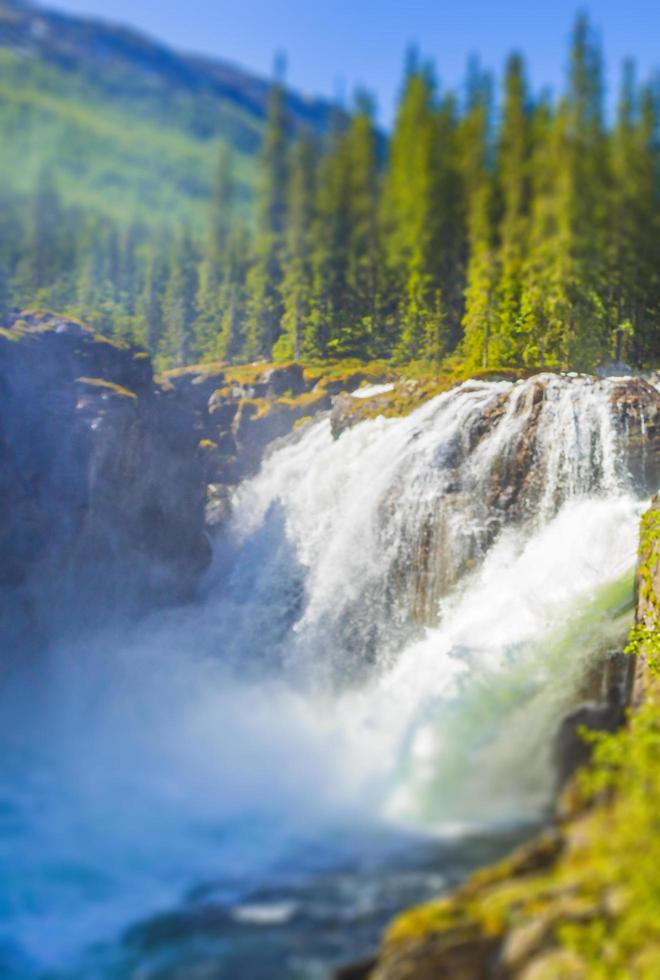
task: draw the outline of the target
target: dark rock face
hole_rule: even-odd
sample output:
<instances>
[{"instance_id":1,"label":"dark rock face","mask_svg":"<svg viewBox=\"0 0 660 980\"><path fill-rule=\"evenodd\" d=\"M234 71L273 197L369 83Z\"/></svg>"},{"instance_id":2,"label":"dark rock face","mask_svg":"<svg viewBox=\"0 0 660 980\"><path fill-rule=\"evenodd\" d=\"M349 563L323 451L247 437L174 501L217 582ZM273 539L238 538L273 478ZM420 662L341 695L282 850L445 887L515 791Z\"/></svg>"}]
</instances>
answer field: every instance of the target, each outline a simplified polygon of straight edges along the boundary
<instances>
[{"instance_id":1,"label":"dark rock face","mask_svg":"<svg viewBox=\"0 0 660 980\"><path fill-rule=\"evenodd\" d=\"M12 638L58 627L73 620L93 621L100 610L140 611L154 604L186 599L209 560L210 551L204 528L205 487L196 434L186 413L154 383L149 358L138 351L106 340L79 323L45 314L28 314L0 335L0 528L2 615Z\"/></svg>"}]
</instances>

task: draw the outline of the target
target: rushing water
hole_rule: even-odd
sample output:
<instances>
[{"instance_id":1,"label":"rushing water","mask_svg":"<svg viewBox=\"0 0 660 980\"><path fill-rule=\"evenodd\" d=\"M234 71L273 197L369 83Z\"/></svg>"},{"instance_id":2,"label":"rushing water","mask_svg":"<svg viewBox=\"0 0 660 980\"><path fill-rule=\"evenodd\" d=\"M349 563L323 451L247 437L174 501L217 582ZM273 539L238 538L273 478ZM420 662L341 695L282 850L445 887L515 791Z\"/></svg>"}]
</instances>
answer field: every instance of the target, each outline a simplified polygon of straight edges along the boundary
<instances>
[{"instance_id":1,"label":"rushing water","mask_svg":"<svg viewBox=\"0 0 660 980\"><path fill-rule=\"evenodd\" d=\"M237 491L231 526L216 544L216 559L196 605L158 614L120 635L99 633L52 650L5 682L0 698L0 975L8 978L176 980L298 980L326 977L329 965L365 952L395 909L445 888L543 816L553 791L552 736L562 715L578 700L592 695L594 658L618 649L627 620L641 502L628 477L624 441L615 434L607 382L547 377L541 382L470 383L435 399L405 419L365 421L333 440L327 419L313 423L271 453L258 475Z\"/></svg>"}]
</instances>

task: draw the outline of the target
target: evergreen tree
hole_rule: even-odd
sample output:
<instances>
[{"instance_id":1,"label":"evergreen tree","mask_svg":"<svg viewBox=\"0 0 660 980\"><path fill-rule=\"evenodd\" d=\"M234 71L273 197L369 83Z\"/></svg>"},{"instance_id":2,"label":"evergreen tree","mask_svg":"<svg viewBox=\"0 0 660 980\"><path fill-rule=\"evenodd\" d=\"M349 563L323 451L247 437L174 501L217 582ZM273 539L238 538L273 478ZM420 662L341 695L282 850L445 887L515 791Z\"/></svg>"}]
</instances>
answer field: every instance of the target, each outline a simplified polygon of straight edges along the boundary
<instances>
[{"instance_id":1,"label":"evergreen tree","mask_svg":"<svg viewBox=\"0 0 660 980\"><path fill-rule=\"evenodd\" d=\"M343 130L343 121L337 118L328 148L319 165L314 221L312 229L313 246L312 259L312 293L309 316L303 338L303 354L309 357L337 356L343 354L342 333L345 316L349 315L348 292L348 254L350 230L350 194L351 190L349 146Z\"/></svg>"},{"instance_id":2,"label":"evergreen tree","mask_svg":"<svg viewBox=\"0 0 660 980\"><path fill-rule=\"evenodd\" d=\"M316 152L308 135L303 135L297 141L292 151L288 197L288 220L286 234L286 248L282 289L284 313L283 318L283 332L276 346L276 356L282 359L301 358L305 328L311 312L312 286L312 255L314 243L312 233L314 222Z\"/></svg>"},{"instance_id":3,"label":"evergreen tree","mask_svg":"<svg viewBox=\"0 0 660 980\"><path fill-rule=\"evenodd\" d=\"M466 276L463 350L467 361L471 366L487 368L499 362L501 351L501 339L497 330L496 305L497 270L493 221L494 195L493 179L488 167L491 100L491 78L480 71L475 62L469 66L467 89L467 111L461 127L461 145L467 209L468 258Z\"/></svg>"},{"instance_id":4,"label":"evergreen tree","mask_svg":"<svg viewBox=\"0 0 660 980\"><path fill-rule=\"evenodd\" d=\"M382 260L378 220L379 169L377 151L377 140L373 120L373 102L366 93L358 93L355 113L345 137L348 173L349 225L347 264L346 269L347 285L345 318L338 338L338 349L344 354L365 357L384 349L381 336L379 279Z\"/></svg>"},{"instance_id":5,"label":"evergreen tree","mask_svg":"<svg viewBox=\"0 0 660 980\"><path fill-rule=\"evenodd\" d=\"M227 256L221 288L219 305L221 310L220 331L216 347L216 355L224 360L233 361L244 355L245 337L243 326L245 317L246 297L246 281L249 264L249 243L247 231L243 224L236 220L230 232L227 247Z\"/></svg>"},{"instance_id":6,"label":"evergreen tree","mask_svg":"<svg viewBox=\"0 0 660 980\"><path fill-rule=\"evenodd\" d=\"M164 330L158 347L158 360L164 364L184 365L189 363L193 344L193 327L195 316L195 300L197 289L197 258L188 228L184 228L174 241L169 268L169 275L163 300L163 320Z\"/></svg>"},{"instance_id":7,"label":"evergreen tree","mask_svg":"<svg viewBox=\"0 0 660 980\"><path fill-rule=\"evenodd\" d=\"M266 127L261 157L261 182L257 205L257 233L254 249L254 259L248 275L248 299L246 309L246 357L269 357L281 330L282 308L281 290L288 175L287 159L288 147L284 89L277 79L270 92Z\"/></svg>"},{"instance_id":8,"label":"evergreen tree","mask_svg":"<svg viewBox=\"0 0 660 980\"><path fill-rule=\"evenodd\" d=\"M137 326L136 331L139 343L147 349L152 356L156 356L161 346L161 342L164 330L163 313L163 303L165 290L167 269L162 251L152 245L146 252L144 263L144 279L137 305Z\"/></svg>"},{"instance_id":9,"label":"evergreen tree","mask_svg":"<svg viewBox=\"0 0 660 980\"><path fill-rule=\"evenodd\" d=\"M231 149L227 146L222 147L210 207L208 240L199 272L199 284L196 300L197 316L195 326L194 353L201 359L216 356L223 311L221 304L221 292L230 263L229 246L234 219L235 187Z\"/></svg>"},{"instance_id":10,"label":"evergreen tree","mask_svg":"<svg viewBox=\"0 0 660 980\"><path fill-rule=\"evenodd\" d=\"M569 90L546 134L545 144L536 156L537 179L522 304L527 342L524 355L526 362L591 370L597 366L608 348L608 321L606 299L607 255L607 144L604 136L602 108L602 72L600 52L585 17L577 19L572 46Z\"/></svg>"},{"instance_id":11,"label":"evergreen tree","mask_svg":"<svg viewBox=\"0 0 660 980\"><path fill-rule=\"evenodd\" d=\"M390 147L390 158L383 199L383 220L385 239L385 252L389 282L389 313L396 329L395 350L400 360L440 357L446 345L445 327L446 321L439 273L441 193L437 118L433 77L429 66L419 68L414 57L410 61Z\"/></svg>"},{"instance_id":12,"label":"evergreen tree","mask_svg":"<svg viewBox=\"0 0 660 980\"><path fill-rule=\"evenodd\" d=\"M564 333L561 360L563 364L594 370L608 347L608 325L603 301L606 287L606 253L608 209L607 180L607 148L603 122L603 75L601 51L585 15L580 15L576 22L572 46L570 82L567 106L568 144L565 149L565 163L569 186L567 203L570 244L569 250L570 264L568 289L570 302L569 314Z\"/></svg>"},{"instance_id":13,"label":"evergreen tree","mask_svg":"<svg viewBox=\"0 0 660 980\"><path fill-rule=\"evenodd\" d=\"M657 112L652 90L639 91L636 81L634 65L629 61L625 66L616 124L612 135L609 267L607 277L610 320L612 334L611 353L616 362L643 351L648 357L653 348L652 336L657 330L660 249L657 243L659 234L656 161Z\"/></svg>"},{"instance_id":14,"label":"evergreen tree","mask_svg":"<svg viewBox=\"0 0 660 980\"><path fill-rule=\"evenodd\" d=\"M501 216L499 226L499 280L497 288L497 333L499 341L498 359L500 363L519 363L521 356L520 332L521 328L523 277L523 266L528 240L531 169L530 165L531 141L529 102L522 58L513 54L507 65L503 114L499 138L498 169L498 184L501 197Z\"/></svg>"},{"instance_id":15,"label":"evergreen tree","mask_svg":"<svg viewBox=\"0 0 660 980\"><path fill-rule=\"evenodd\" d=\"M541 101L535 109L532 126L533 141L532 162L532 202L527 253L522 270L521 316L518 355L525 365L556 367L560 364L561 337L569 303L566 272L569 242L569 229L565 220L566 210L564 203L567 184L559 179L566 137L566 112L562 106L554 117L547 101Z\"/></svg>"},{"instance_id":16,"label":"evergreen tree","mask_svg":"<svg viewBox=\"0 0 660 980\"><path fill-rule=\"evenodd\" d=\"M63 235L63 221L60 197L51 169L45 166L39 173L28 207L20 262L13 285L13 289L19 305L34 303L39 292L53 283L66 266L67 257Z\"/></svg>"},{"instance_id":17,"label":"evergreen tree","mask_svg":"<svg viewBox=\"0 0 660 980\"><path fill-rule=\"evenodd\" d=\"M438 124L437 203L434 207L434 216L438 223L437 232L437 257L439 281L446 321L443 331L442 343L438 347L437 354L453 351L460 341L462 334L461 322L464 308L465 262L467 247L466 204L461 169L458 110L456 96L448 92L441 100L438 113Z\"/></svg>"}]
</instances>

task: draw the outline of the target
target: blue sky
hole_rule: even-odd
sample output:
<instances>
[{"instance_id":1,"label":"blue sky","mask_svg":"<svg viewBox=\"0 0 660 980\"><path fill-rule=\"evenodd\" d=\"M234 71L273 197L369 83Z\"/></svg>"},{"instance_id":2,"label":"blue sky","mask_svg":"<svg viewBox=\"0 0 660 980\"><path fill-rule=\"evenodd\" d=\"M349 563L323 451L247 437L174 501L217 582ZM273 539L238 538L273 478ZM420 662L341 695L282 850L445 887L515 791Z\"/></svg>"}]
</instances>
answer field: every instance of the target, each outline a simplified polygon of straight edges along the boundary
<instances>
[{"instance_id":1,"label":"blue sky","mask_svg":"<svg viewBox=\"0 0 660 980\"><path fill-rule=\"evenodd\" d=\"M84 0L45 0L45 5L132 24L180 48L222 56L261 74L269 74L275 50L288 53L288 83L302 91L329 96L342 92L350 94L356 85L366 85L375 95L383 123L390 120L401 76L404 51L409 43L417 43L424 54L434 58L442 84L459 85L469 53L479 53L484 64L499 70L512 47L527 54L533 86L559 88L564 75L568 35L578 4L588 10L595 26L601 31L608 62L611 101L622 59L634 54L643 73L660 66L660 3L656 0L594 0L581 5L575 0L556 0L540 3L536 0L384 0L248 0Z\"/></svg>"}]
</instances>

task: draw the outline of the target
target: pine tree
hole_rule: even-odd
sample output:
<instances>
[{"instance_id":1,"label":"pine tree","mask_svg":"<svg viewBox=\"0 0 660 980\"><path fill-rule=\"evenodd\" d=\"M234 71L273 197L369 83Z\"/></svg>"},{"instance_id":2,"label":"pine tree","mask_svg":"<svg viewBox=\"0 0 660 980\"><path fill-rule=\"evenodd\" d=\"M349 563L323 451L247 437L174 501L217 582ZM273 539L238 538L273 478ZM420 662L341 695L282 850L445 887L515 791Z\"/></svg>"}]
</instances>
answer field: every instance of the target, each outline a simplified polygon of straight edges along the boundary
<instances>
[{"instance_id":1,"label":"pine tree","mask_svg":"<svg viewBox=\"0 0 660 980\"><path fill-rule=\"evenodd\" d=\"M319 165L314 222L312 232L313 243L312 260L312 292L309 315L303 338L303 354L307 357L341 356L344 352L341 341L345 317L349 315L348 292L348 254L350 230L350 159L342 118L336 117L328 148Z\"/></svg>"},{"instance_id":2,"label":"pine tree","mask_svg":"<svg viewBox=\"0 0 660 980\"><path fill-rule=\"evenodd\" d=\"M496 299L497 273L493 219L494 197L493 179L488 167L491 100L491 78L480 71L476 63L471 63L468 75L468 105L461 129L461 138L466 199L468 203L467 225L469 253L466 276L463 350L467 361L472 366L485 368L497 364L500 358L501 340L496 319Z\"/></svg>"},{"instance_id":3,"label":"pine tree","mask_svg":"<svg viewBox=\"0 0 660 980\"><path fill-rule=\"evenodd\" d=\"M524 365L558 367L560 363L561 340L569 303L566 269L569 243L569 229L565 221L566 211L564 204L567 180L559 181L566 140L566 113L562 106L554 117L548 102L542 99L534 111L532 126L532 201L527 252L522 269L522 290L520 308L520 334L518 340L518 355Z\"/></svg>"},{"instance_id":4,"label":"pine tree","mask_svg":"<svg viewBox=\"0 0 660 980\"><path fill-rule=\"evenodd\" d=\"M244 356L245 338L243 326L245 317L246 295L246 280L248 272L249 241L246 228L241 222L235 221L230 232L227 244L227 255L220 295L219 304L221 311L220 330L215 351L218 357L224 360L233 361Z\"/></svg>"},{"instance_id":5,"label":"pine tree","mask_svg":"<svg viewBox=\"0 0 660 980\"><path fill-rule=\"evenodd\" d=\"M292 149L288 198L288 217L283 281L282 285L283 307L283 332L276 345L275 356L280 359L301 358L305 328L311 312L313 235L312 230L314 222L316 152L308 135L302 135Z\"/></svg>"},{"instance_id":6,"label":"pine tree","mask_svg":"<svg viewBox=\"0 0 660 980\"><path fill-rule=\"evenodd\" d=\"M523 265L527 247L529 218L531 168L530 167L531 139L529 101L522 58L514 54L508 61L505 79L505 92L502 122L499 137L498 168L498 184L501 197L501 216L499 224L499 278L496 301L497 332L499 344L498 359L501 364L520 363L521 353L521 310L523 283Z\"/></svg>"},{"instance_id":7,"label":"pine tree","mask_svg":"<svg viewBox=\"0 0 660 980\"><path fill-rule=\"evenodd\" d=\"M594 370L608 349L607 278L608 237L607 232L607 144L603 128L601 55L587 21L582 16L577 19L573 40L568 94L561 104L551 124L546 127L545 139L538 144L535 160L535 189L528 255L525 265L522 310L526 336L524 361L555 367Z\"/></svg>"},{"instance_id":8,"label":"pine tree","mask_svg":"<svg viewBox=\"0 0 660 980\"><path fill-rule=\"evenodd\" d=\"M152 245L146 252L144 264L144 280L141 293L138 300L137 325L136 331L139 343L145 347L153 358L157 355L164 331L163 312L163 303L165 290L167 269L162 250Z\"/></svg>"},{"instance_id":9,"label":"pine tree","mask_svg":"<svg viewBox=\"0 0 660 980\"><path fill-rule=\"evenodd\" d=\"M348 174L349 221L348 250L346 272L347 284L347 308L338 340L338 348L345 354L367 358L375 351L383 352L384 346L381 335L379 278L382 259L378 220L379 171L376 136L373 119L374 109L372 99L361 91L356 98L356 109L345 137Z\"/></svg>"},{"instance_id":10,"label":"pine tree","mask_svg":"<svg viewBox=\"0 0 660 980\"><path fill-rule=\"evenodd\" d=\"M567 206L567 220L570 224L570 309L563 340L562 363L587 370L594 369L607 351L609 338L604 299L606 286L607 200L607 144L605 139L603 119L603 73L601 51L585 15L580 15L576 21L571 56L570 82L567 106L568 142L566 149L566 163L570 185Z\"/></svg>"},{"instance_id":11,"label":"pine tree","mask_svg":"<svg viewBox=\"0 0 660 980\"><path fill-rule=\"evenodd\" d=\"M277 80L272 86L269 98L268 115L261 157L261 182L257 207L257 232L254 249L254 258L248 277L248 298L246 310L246 340L245 353L248 358L269 357L281 331L282 307L281 291L288 175L287 159L288 147L284 89Z\"/></svg>"},{"instance_id":12,"label":"pine tree","mask_svg":"<svg viewBox=\"0 0 660 980\"><path fill-rule=\"evenodd\" d=\"M609 213L610 233L610 249L607 282L612 339L609 351L617 362L629 357L632 352L650 354L658 310L657 301L659 281L658 213L656 159L657 112L652 90L638 90L634 65L630 61L625 65L616 124L613 132L611 157L612 175Z\"/></svg>"},{"instance_id":13,"label":"pine tree","mask_svg":"<svg viewBox=\"0 0 660 980\"><path fill-rule=\"evenodd\" d=\"M466 203L461 168L457 98L449 91L441 100L438 113L438 159L437 168L438 186L436 192L437 204L434 208L434 216L437 222L437 258L439 283L446 320L443 330L442 343L436 348L440 355L455 350L463 334L461 324L464 308L465 270L465 259L467 248Z\"/></svg>"},{"instance_id":14,"label":"pine tree","mask_svg":"<svg viewBox=\"0 0 660 980\"><path fill-rule=\"evenodd\" d=\"M228 252L233 223L235 219L235 182L233 174L233 162L230 148L225 145L221 151L210 205L208 238L204 255L199 271L199 283L196 301L197 316L195 326L194 352L201 360L215 356L223 313L220 296L230 259Z\"/></svg>"},{"instance_id":15,"label":"pine tree","mask_svg":"<svg viewBox=\"0 0 660 980\"><path fill-rule=\"evenodd\" d=\"M440 356L446 344L445 326L446 322L439 272L440 238L440 148L433 76L429 66L420 68L413 56L409 63L391 143L389 167L384 188L383 207L384 244L389 284L389 313L396 329L395 351L398 359L407 360Z\"/></svg>"},{"instance_id":16,"label":"pine tree","mask_svg":"<svg viewBox=\"0 0 660 980\"><path fill-rule=\"evenodd\" d=\"M170 260L169 275L163 301L163 319L164 329L158 349L158 365L180 366L189 363L193 344L193 327L195 316L195 299L197 288L197 258L188 229L184 227L175 240Z\"/></svg>"},{"instance_id":17,"label":"pine tree","mask_svg":"<svg viewBox=\"0 0 660 980\"><path fill-rule=\"evenodd\" d=\"M30 198L21 252L22 256L12 288L20 305L33 304L39 292L54 283L60 273L66 268L67 260L63 238L63 221L60 197L51 169L46 166L39 172L34 190Z\"/></svg>"}]
</instances>

